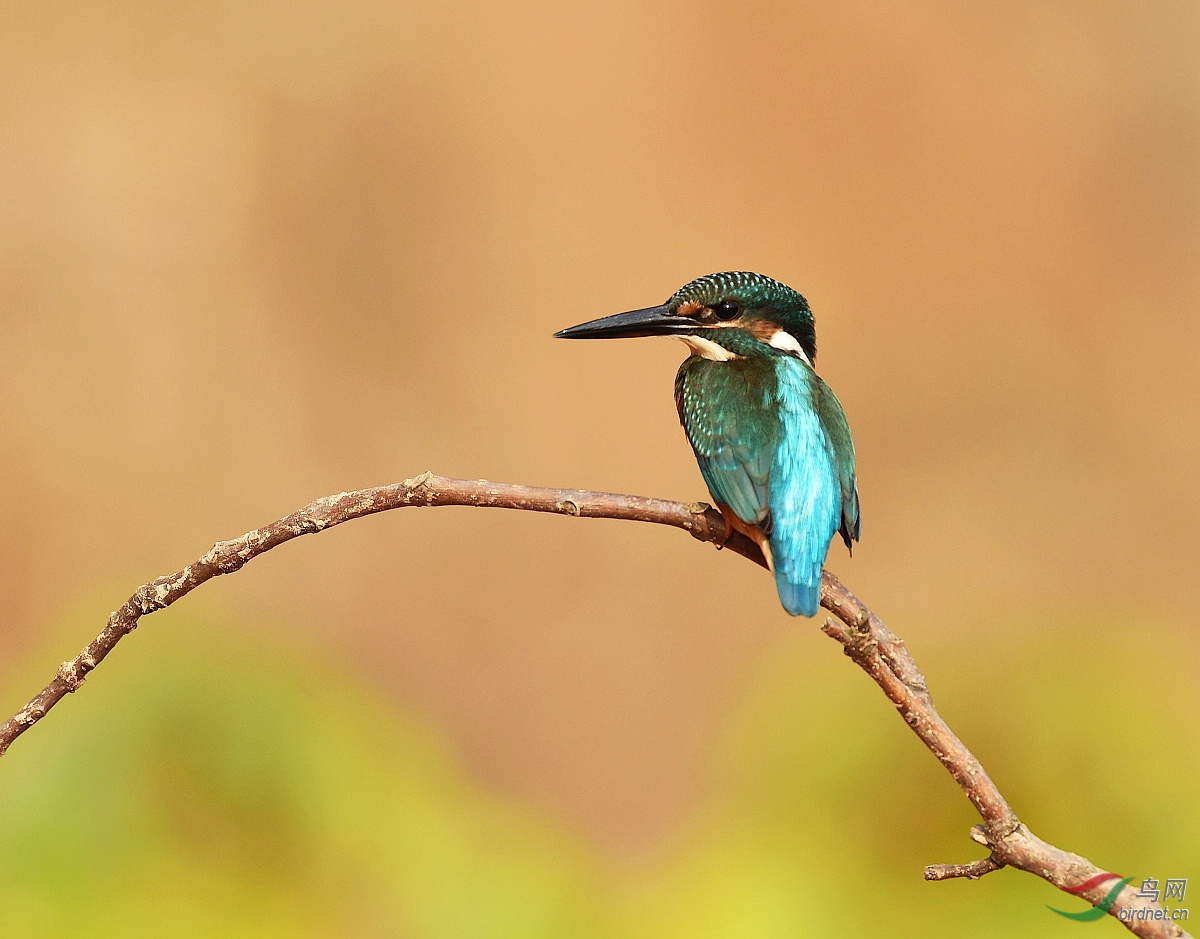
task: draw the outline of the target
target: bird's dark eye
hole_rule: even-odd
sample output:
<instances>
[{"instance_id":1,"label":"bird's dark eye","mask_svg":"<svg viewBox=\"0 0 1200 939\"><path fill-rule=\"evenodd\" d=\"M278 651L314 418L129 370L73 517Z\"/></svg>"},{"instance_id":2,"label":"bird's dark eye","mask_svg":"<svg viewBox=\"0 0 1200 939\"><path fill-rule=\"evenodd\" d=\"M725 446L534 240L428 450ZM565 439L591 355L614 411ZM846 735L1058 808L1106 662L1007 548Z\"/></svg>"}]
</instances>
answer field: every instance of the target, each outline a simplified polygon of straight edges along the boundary
<instances>
[{"instance_id":1,"label":"bird's dark eye","mask_svg":"<svg viewBox=\"0 0 1200 939\"><path fill-rule=\"evenodd\" d=\"M741 306L736 300L724 300L712 306L712 311L717 318L723 321L731 320L737 317L741 312Z\"/></svg>"}]
</instances>

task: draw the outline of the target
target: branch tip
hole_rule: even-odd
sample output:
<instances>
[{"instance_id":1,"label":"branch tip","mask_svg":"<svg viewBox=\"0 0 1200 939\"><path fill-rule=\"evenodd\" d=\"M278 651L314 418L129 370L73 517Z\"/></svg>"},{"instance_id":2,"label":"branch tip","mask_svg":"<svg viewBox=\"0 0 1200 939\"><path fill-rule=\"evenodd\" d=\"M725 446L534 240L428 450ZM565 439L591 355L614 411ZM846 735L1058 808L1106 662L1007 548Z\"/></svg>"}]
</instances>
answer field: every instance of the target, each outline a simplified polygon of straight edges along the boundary
<instances>
[{"instance_id":1,"label":"branch tip","mask_svg":"<svg viewBox=\"0 0 1200 939\"><path fill-rule=\"evenodd\" d=\"M962 864L938 864L926 866L924 870L924 879L928 881L939 881L958 878L966 878L972 880L977 880L989 873L1004 868L1005 864L995 860L993 856Z\"/></svg>"}]
</instances>

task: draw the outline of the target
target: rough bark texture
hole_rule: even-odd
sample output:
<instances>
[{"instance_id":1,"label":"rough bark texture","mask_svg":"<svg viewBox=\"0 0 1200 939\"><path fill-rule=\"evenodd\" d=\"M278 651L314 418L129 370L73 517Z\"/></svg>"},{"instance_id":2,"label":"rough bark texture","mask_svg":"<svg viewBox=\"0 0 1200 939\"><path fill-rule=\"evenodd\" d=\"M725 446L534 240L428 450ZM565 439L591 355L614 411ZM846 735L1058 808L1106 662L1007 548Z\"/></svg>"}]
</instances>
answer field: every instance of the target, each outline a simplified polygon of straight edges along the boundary
<instances>
[{"instance_id":1,"label":"rough bark texture","mask_svg":"<svg viewBox=\"0 0 1200 939\"><path fill-rule=\"evenodd\" d=\"M75 691L123 637L136 627L141 617L165 608L213 577L237 571L251 559L293 538L319 532L355 518L401 507L455 505L517 509L584 517L623 519L669 525L688 531L697 539L729 549L765 567L759 547L739 533L728 533L721 512L703 503L688 504L636 496L453 479L426 473L396 484L324 497L262 528L213 546L205 555L183 569L139 587L109 619L102 632L73 659L62 663L52 681L0 728L0 755L68 693ZM955 735L935 709L924 677L902 642L828 570L823 575L821 605L834 616L827 618L822 630L843 645L845 653L877 683L913 731L954 778L983 820L971 830L971 837L989 849L990 857L963 864L932 865L924 870L928 881L962 877L975 879L1008 865L1034 874L1063 890L1097 905L1106 897L1112 883L1104 881L1081 893L1072 888L1105 872L1085 859L1055 847L1036 837L1017 817L976 758ZM1120 920L1133 934L1150 939L1187 939L1188 933L1167 919ZM1157 904L1138 899L1134 888L1126 885L1108 912L1119 918L1122 910L1159 909Z\"/></svg>"},{"instance_id":2,"label":"rough bark texture","mask_svg":"<svg viewBox=\"0 0 1200 939\"><path fill-rule=\"evenodd\" d=\"M925 868L926 880L943 880L957 877L978 878L1008 865L1040 876L1058 888L1098 905L1114 885L1111 879L1078 893L1071 889L1105 872L1084 858L1062 850L1041 840L1022 823L975 757L947 725L934 706L925 679L903 643L869 609L826 570L823 575L821 604L835 616L827 618L822 631L842 644L845 653L877 683L913 731L953 777L984 821L971 830L971 837L991 850L988 858L964 864L932 865ZM1165 919L1120 919L1121 910L1159 909L1158 904L1138 898L1135 887L1126 885L1108 911L1137 936L1177 939L1189 936L1178 924Z\"/></svg>"}]
</instances>

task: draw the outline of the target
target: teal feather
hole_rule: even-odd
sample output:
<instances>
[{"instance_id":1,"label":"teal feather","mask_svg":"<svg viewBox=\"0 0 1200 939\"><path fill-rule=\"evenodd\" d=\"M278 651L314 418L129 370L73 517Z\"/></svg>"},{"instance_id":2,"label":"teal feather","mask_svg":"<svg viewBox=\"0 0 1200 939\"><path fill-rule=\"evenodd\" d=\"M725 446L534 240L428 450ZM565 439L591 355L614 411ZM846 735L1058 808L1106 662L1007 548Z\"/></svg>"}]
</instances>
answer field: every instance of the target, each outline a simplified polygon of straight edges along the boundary
<instances>
[{"instance_id":1,"label":"teal feather","mask_svg":"<svg viewBox=\"0 0 1200 939\"><path fill-rule=\"evenodd\" d=\"M831 538L840 529L847 541L858 536L859 519L853 445L842 409L832 392L803 359L772 349L739 329L708 332L708 337L739 356L724 362L693 356L684 361L676 377L676 399L680 417L713 500L731 510L743 523L756 526L769 536L778 594L783 605L791 615L814 616L818 608L821 572Z\"/></svg>"},{"instance_id":2,"label":"teal feather","mask_svg":"<svg viewBox=\"0 0 1200 939\"><path fill-rule=\"evenodd\" d=\"M817 412L823 429L831 444L840 488L842 510L839 530L848 549L852 549L852 542L860 539L861 523L856 475L856 461L853 441L848 423L840 403L828 385L815 375L817 385L816 392Z\"/></svg>"},{"instance_id":3,"label":"teal feather","mask_svg":"<svg viewBox=\"0 0 1200 939\"><path fill-rule=\"evenodd\" d=\"M808 365L793 357L775 358L779 389L777 404L783 429L772 466L769 505L775 523L769 540L774 559L776 583L781 601L790 614L812 616L817 613L822 568L831 538L836 531L842 511L841 489L836 473L833 447L815 408L819 379Z\"/></svg>"},{"instance_id":4,"label":"teal feather","mask_svg":"<svg viewBox=\"0 0 1200 939\"><path fill-rule=\"evenodd\" d=\"M725 364L698 357L691 357L683 363L676 378L676 396L680 417L711 495L719 503L729 507L738 518L749 525L769 525L768 483L782 427L770 405L776 394L776 375L770 360L737 359Z\"/></svg>"}]
</instances>

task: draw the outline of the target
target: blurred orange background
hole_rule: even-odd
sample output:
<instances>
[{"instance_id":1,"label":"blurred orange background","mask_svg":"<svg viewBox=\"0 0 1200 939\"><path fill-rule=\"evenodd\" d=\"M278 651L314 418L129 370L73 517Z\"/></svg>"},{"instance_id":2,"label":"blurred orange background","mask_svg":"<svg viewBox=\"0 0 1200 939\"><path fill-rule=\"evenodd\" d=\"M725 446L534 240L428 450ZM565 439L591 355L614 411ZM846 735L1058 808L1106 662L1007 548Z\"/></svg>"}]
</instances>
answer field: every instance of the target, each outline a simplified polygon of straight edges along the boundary
<instances>
[{"instance_id":1,"label":"blurred orange background","mask_svg":"<svg viewBox=\"0 0 1200 939\"><path fill-rule=\"evenodd\" d=\"M828 565L908 641L934 687L962 684L1005 726L1007 677L1038 655L1031 644L1069 623L1076 648L1139 657L1146 686L1175 685L1187 701L1155 719L1154 741L1194 735L1200 662L1200 381L1200 8L1194 4L853 2L838 4L108 4L38 4L0 12L0 316L3 326L0 584L3 704L14 711L136 586L321 495L421 473L707 499L670 395L682 347L667 341L556 343L552 331L597 316L662 302L678 285L712 270L757 269L800 289L816 311L820 370L844 403L858 447L864 540L852 559L835 543ZM748 699L791 659L832 663L832 677L871 702L872 691L812 622L785 616L764 573L665 528L443 508L387 514L286 546L185 600L378 693L442 741L471 783L549 820L607 863L634 872L671 852L723 790L718 764ZM174 610L147 620L110 661L172 629ZM1064 709L1103 710L1114 691L1097 679ZM110 680L108 663L60 711L85 710ZM21 774L22 750L64 717L58 710L5 757L4 774ZM975 857L964 810L951 831L959 856L924 857L922 863ZM1191 765L1162 785L1192 804L1199 779ZM964 730L1002 784L1024 758L1015 745L998 767ZM888 787L886 764L856 770L863 785ZM997 649L965 675L971 648ZM870 721L896 722L881 698ZM1037 803L1016 806L1039 831Z\"/></svg>"}]
</instances>

